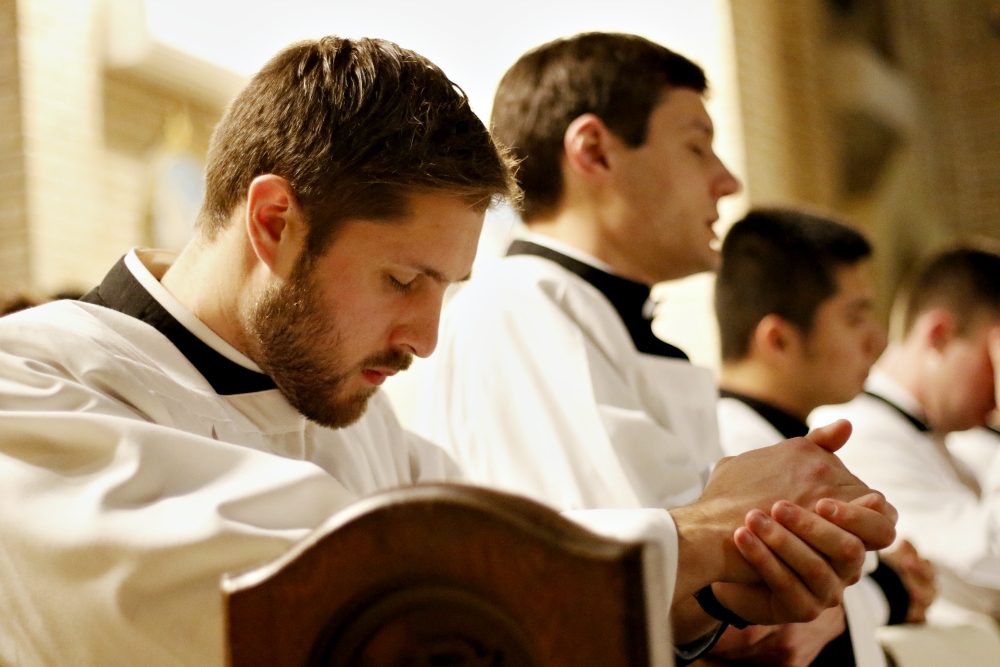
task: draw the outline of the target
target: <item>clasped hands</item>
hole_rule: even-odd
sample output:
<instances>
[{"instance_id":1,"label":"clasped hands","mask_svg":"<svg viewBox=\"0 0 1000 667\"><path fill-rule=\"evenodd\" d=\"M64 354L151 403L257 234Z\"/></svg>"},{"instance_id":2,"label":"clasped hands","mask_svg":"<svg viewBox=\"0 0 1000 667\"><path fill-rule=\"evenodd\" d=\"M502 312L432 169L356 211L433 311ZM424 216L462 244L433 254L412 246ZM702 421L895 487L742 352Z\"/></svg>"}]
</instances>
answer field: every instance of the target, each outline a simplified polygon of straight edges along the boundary
<instances>
[{"instance_id":1,"label":"clasped hands","mask_svg":"<svg viewBox=\"0 0 1000 667\"><path fill-rule=\"evenodd\" d=\"M691 641L712 622L704 617L697 623L698 610L685 598L708 583L723 606L750 622L765 625L806 622L817 618L824 610L839 605L845 588L860 579L866 551L887 548L895 538L896 511L881 495L853 476L833 453L848 441L851 425L843 420L811 432L808 436L719 461L702 495L696 503L670 511L678 527L680 564L675 592L675 642Z\"/></svg>"}]
</instances>

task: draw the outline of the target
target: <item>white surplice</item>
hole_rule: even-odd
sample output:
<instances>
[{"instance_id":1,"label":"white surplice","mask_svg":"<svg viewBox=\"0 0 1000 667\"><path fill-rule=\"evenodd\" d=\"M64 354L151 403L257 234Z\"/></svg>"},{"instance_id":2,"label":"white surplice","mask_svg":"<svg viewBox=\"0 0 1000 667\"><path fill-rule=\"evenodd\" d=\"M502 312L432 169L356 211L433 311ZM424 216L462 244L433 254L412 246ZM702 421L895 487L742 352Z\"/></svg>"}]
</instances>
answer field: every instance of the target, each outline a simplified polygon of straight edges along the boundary
<instances>
[{"instance_id":1,"label":"white surplice","mask_svg":"<svg viewBox=\"0 0 1000 667\"><path fill-rule=\"evenodd\" d=\"M464 472L477 482L527 495L563 509L598 508L670 508L693 501L701 494L713 464L721 457L715 414L716 388L712 372L681 359L640 353L613 304L587 280L549 259L534 254L506 257L474 277L450 303L443 317L438 349L429 364L423 402L417 412L415 430L452 452ZM594 261L577 253L572 259L600 270ZM559 245L533 238L547 247ZM572 252L559 246L562 255Z\"/></svg>"},{"instance_id":2,"label":"white surplice","mask_svg":"<svg viewBox=\"0 0 1000 667\"><path fill-rule=\"evenodd\" d=\"M1000 432L983 427L960 432L949 433L946 437L945 442L949 453L962 463L974 474L981 489L989 487L990 483L989 477L990 471L1000 464L996 462L1000 455Z\"/></svg>"},{"instance_id":3,"label":"white surplice","mask_svg":"<svg viewBox=\"0 0 1000 667\"><path fill-rule=\"evenodd\" d=\"M457 479L460 471L442 449L401 429L386 398L377 392L364 416L351 427L332 431L304 419L250 360L229 346L177 302L157 281L173 258L164 252L129 253L95 292L105 305L59 301L0 319L0 664L17 666L66 665L221 666L224 660L220 575L253 567L277 557L336 511L362 494L417 482ZM667 512L631 513L617 536L655 542L646 575L658 586L649 602L651 621L659 613L654 639L663 640L676 567L676 532ZM670 660L661 643L653 648L656 665ZM591 520L597 528L607 517Z\"/></svg>"},{"instance_id":4,"label":"white surplice","mask_svg":"<svg viewBox=\"0 0 1000 667\"><path fill-rule=\"evenodd\" d=\"M878 585L866 575L856 584L845 589L843 601L856 663L860 667L884 667L886 663L883 652L875 638L876 628L887 623L889 616L889 604ZM750 451L773 445L786 439L782 433L757 411L742 401L731 397L721 397L718 403L719 430L722 449L727 456L734 456ZM866 563L868 572L874 569L874 563Z\"/></svg>"},{"instance_id":5,"label":"white surplice","mask_svg":"<svg viewBox=\"0 0 1000 667\"><path fill-rule=\"evenodd\" d=\"M848 468L866 483L882 492L899 511L897 535L910 541L922 556L938 565L940 596L1000 619L1000 469L995 465L981 477L986 481L980 490L974 476L962 463L950 455L940 436L915 425L923 415L917 400L877 367L869 377L866 388L897 406L864 393L845 405L819 407L810 417L810 424L819 426L841 418L850 419L854 428L851 438L838 454Z\"/></svg>"}]
</instances>

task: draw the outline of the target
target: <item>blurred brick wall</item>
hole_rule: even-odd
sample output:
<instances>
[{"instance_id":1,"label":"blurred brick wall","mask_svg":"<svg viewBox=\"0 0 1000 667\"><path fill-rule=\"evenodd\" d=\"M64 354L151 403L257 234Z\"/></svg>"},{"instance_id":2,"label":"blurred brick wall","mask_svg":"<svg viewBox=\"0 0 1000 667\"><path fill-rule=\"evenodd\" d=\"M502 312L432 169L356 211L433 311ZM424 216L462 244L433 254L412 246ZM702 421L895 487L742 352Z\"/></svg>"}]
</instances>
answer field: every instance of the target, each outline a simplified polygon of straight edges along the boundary
<instances>
[{"instance_id":1,"label":"blurred brick wall","mask_svg":"<svg viewBox=\"0 0 1000 667\"><path fill-rule=\"evenodd\" d=\"M96 284L120 256L133 246L149 244L150 165L163 144L167 117L182 110L191 120L193 135L188 151L203 159L210 134L223 109L157 85L125 70L109 70L105 64L106 3L101 0L0 0L0 213L0 291L30 287L41 294L70 289L86 290Z\"/></svg>"},{"instance_id":2,"label":"blurred brick wall","mask_svg":"<svg viewBox=\"0 0 1000 667\"><path fill-rule=\"evenodd\" d=\"M786 205L831 207L834 199L834 159L821 49L824 28L824 15L821 0L731 0L747 161L747 187L752 205Z\"/></svg>"},{"instance_id":3,"label":"blurred brick wall","mask_svg":"<svg viewBox=\"0 0 1000 667\"><path fill-rule=\"evenodd\" d=\"M986 234L1000 238L1000 3L981 0L897 0L895 4L902 66L920 83L929 119L928 127L935 147L934 181L949 231L956 234Z\"/></svg>"},{"instance_id":4,"label":"blurred brick wall","mask_svg":"<svg viewBox=\"0 0 1000 667\"><path fill-rule=\"evenodd\" d=\"M20 91L16 0L0 0L0 287L7 286L11 289L20 289L27 286L30 281L28 217L26 206L25 174Z\"/></svg>"},{"instance_id":5,"label":"blurred brick wall","mask_svg":"<svg viewBox=\"0 0 1000 667\"><path fill-rule=\"evenodd\" d=\"M133 241L128 231L115 223L115 217L104 204L107 185L101 123L101 85L102 57L98 35L97 3L92 0L22 0L18 3L28 202L31 220L32 282L38 290L49 291L71 287L86 288L101 277L94 265L111 266L121 247Z\"/></svg>"}]
</instances>

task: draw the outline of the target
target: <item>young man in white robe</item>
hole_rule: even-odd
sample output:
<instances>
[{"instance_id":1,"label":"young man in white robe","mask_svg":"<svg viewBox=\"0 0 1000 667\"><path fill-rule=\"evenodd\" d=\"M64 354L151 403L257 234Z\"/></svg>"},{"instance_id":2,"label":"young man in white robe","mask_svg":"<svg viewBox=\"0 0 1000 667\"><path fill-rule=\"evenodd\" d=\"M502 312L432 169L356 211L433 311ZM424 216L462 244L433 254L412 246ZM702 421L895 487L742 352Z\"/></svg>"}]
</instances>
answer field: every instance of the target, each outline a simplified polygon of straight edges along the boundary
<instances>
[{"instance_id":1,"label":"young man in white robe","mask_svg":"<svg viewBox=\"0 0 1000 667\"><path fill-rule=\"evenodd\" d=\"M722 246L722 263L716 279L715 307L720 333L722 366L720 375L719 426L722 449L732 456L808 433L807 416L818 406L847 402L861 393L868 371L886 345L884 329L873 313L874 288L870 273L871 246L859 232L835 221L799 211L783 209L754 210L730 229ZM925 611L934 597L933 568L905 541L880 561L877 569L849 591L845 633L825 646L811 646L816 665L854 664L854 656L850 654L852 636L872 635L878 625L925 621ZM781 639L781 633L807 632L808 624L789 624L760 644L761 660ZM843 624L837 609L824 612L824 616Z\"/></svg>"},{"instance_id":2,"label":"young man in white robe","mask_svg":"<svg viewBox=\"0 0 1000 667\"><path fill-rule=\"evenodd\" d=\"M995 458L980 477L949 452L944 442L947 434L985 425L997 402L997 374L1000 370L1000 255L991 249L963 246L940 252L920 270L897 304L902 324L868 377L864 393L845 405L821 407L809 418L814 425L843 417L850 418L856 429L849 444L838 453L847 465L867 482L877 485L900 510L899 536L912 542L921 553L937 566L941 597L1000 619L1000 478Z\"/></svg>"},{"instance_id":3,"label":"young man in white robe","mask_svg":"<svg viewBox=\"0 0 1000 667\"><path fill-rule=\"evenodd\" d=\"M519 160L518 180L524 192L523 217L532 232L511 245L507 257L469 283L453 300L443 320L440 349L431 363L425 403L418 411L417 428L453 453L472 480L527 495L560 508L670 508L674 518L685 516L725 472L738 468L743 482L776 481L790 472L780 460L803 442L783 443L770 454L756 452L714 467L721 457L715 415L716 390L711 371L692 366L682 351L657 339L651 332L650 285L714 268L719 258L712 246L718 199L737 191L739 185L712 150L713 127L702 101L707 81L697 64L637 36L593 33L545 44L523 56L505 75L494 98L493 129ZM687 628L688 637L710 629L714 618L765 620L719 583L681 601L704 620ZM816 510L829 519L825 506L782 504L747 515L747 526L765 532ZM714 593L729 611L704 601Z\"/></svg>"},{"instance_id":4,"label":"young man in white robe","mask_svg":"<svg viewBox=\"0 0 1000 667\"><path fill-rule=\"evenodd\" d=\"M385 41L328 38L296 44L273 58L234 101L213 135L207 162L207 190L195 240L178 256L154 251L131 251L83 301L53 303L0 319L0 663L7 665L221 665L224 659L220 575L267 563L358 495L415 482L454 479L459 471L444 451L403 431L377 386L435 347L444 289L469 276L486 205L514 190L509 164L456 86L427 59ZM832 603L858 574L864 545L892 540L894 511L819 447L802 444L785 461L812 474L808 482L735 484L735 469L710 485L699 507L685 515L649 510L597 517L619 534L628 523L659 537L664 557L668 605L715 581L730 580L728 592L766 616L810 617ZM803 511L792 533L776 524L756 534L741 526L748 509L768 506L778 498L822 506L837 526ZM814 437L832 450L845 440L838 426ZM672 613L682 632L691 615L682 603Z\"/></svg>"}]
</instances>

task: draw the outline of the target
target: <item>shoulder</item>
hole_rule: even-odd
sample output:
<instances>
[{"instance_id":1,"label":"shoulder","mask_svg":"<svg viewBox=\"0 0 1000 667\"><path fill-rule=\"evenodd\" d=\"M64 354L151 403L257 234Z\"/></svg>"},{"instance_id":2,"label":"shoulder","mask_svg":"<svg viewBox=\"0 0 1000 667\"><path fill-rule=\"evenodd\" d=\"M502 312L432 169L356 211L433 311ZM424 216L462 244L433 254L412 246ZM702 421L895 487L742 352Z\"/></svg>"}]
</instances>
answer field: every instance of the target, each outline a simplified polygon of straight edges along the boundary
<instances>
[{"instance_id":1,"label":"shoulder","mask_svg":"<svg viewBox=\"0 0 1000 667\"><path fill-rule=\"evenodd\" d=\"M167 397L184 404L201 403L202 397L215 395L208 383L167 339L150 326L131 317L103 307L85 303L65 301L47 304L0 319L0 375L8 384L7 398L36 396L38 387L48 387L46 396L77 396L88 409L101 409L108 401L123 405L149 419L163 411L160 399Z\"/></svg>"},{"instance_id":2,"label":"shoulder","mask_svg":"<svg viewBox=\"0 0 1000 667\"><path fill-rule=\"evenodd\" d=\"M73 301L57 301L0 318L0 339L6 352L29 357L62 357L68 360L81 359L76 353L82 350L96 351L103 350L109 355L130 358L143 356L135 354L140 350L154 350L163 346L174 349L167 339L150 326L134 318L98 305Z\"/></svg>"},{"instance_id":3,"label":"shoulder","mask_svg":"<svg viewBox=\"0 0 1000 667\"><path fill-rule=\"evenodd\" d=\"M68 373L104 358L111 360L129 355L125 352L131 341L143 339L142 332L132 330L124 320L132 319L99 306L75 302L61 301L43 305L0 318L0 342L7 357L47 363ZM115 322L119 317L124 321Z\"/></svg>"},{"instance_id":4,"label":"shoulder","mask_svg":"<svg viewBox=\"0 0 1000 667\"><path fill-rule=\"evenodd\" d=\"M726 455L733 456L752 450L773 445L784 439L776 429L753 409L741 401L733 398L719 398L717 406L721 445Z\"/></svg>"},{"instance_id":5,"label":"shoulder","mask_svg":"<svg viewBox=\"0 0 1000 667\"><path fill-rule=\"evenodd\" d=\"M862 394L849 403L837 406L825 406L814 411L810 418L810 424L815 427L826 425L838 419L846 419L852 423L852 433L848 441L837 453L847 467L871 484L878 483L880 487L891 483L902 469L915 470L937 457L933 443L917 430L894 409L875 398Z\"/></svg>"},{"instance_id":6,"label":"shoulder","mask_svg":"<svg viewBox=\"0 0 1000 667\"><path fill-rule=\"evenodd\" d=\"M541 257L526 255L519 255L504 258L495 262L473 277L453 299L449 309L468 311L477 310L486 313L523 310L525 304L546 304L554 308L568 312L578 303L585 309L606 309L613 314L613 307L601 293L585 280L552 261Z\"/></svg>"},{"instance_id":7,"label":"shoulder","mask_svg":"<svg viewBox=\"0 0 1000 667\"><path fill-rule=\"evenodd\" d=\"M852 439L865 438L878 439L906 437L913 429L909 422L890 406L879 400L865 394L861 394L850 402L839 405L822 406L813 411L809 417L809 422L812 427L821 427L839 419L846 419L851 422L853 429Z\"/></svg>"},{"instance_id":8,"label":"shoulder","mask_svg":"<svg viewBox=\"0 0 1000 667\"><path fill-rule=\"evenodd\" d=\"M589 284L551 261L531 256L515 256L505 258L492 264L472 278L448 303L442 316L441 333L444 346L449 347L466 338L476 341L476 348L491 341L495 344L505 344L525 335L533 340L550 337L564 339L578 330L577 318L565 305L567 292L592 289Z\"/></svg>"}]
</instances>

